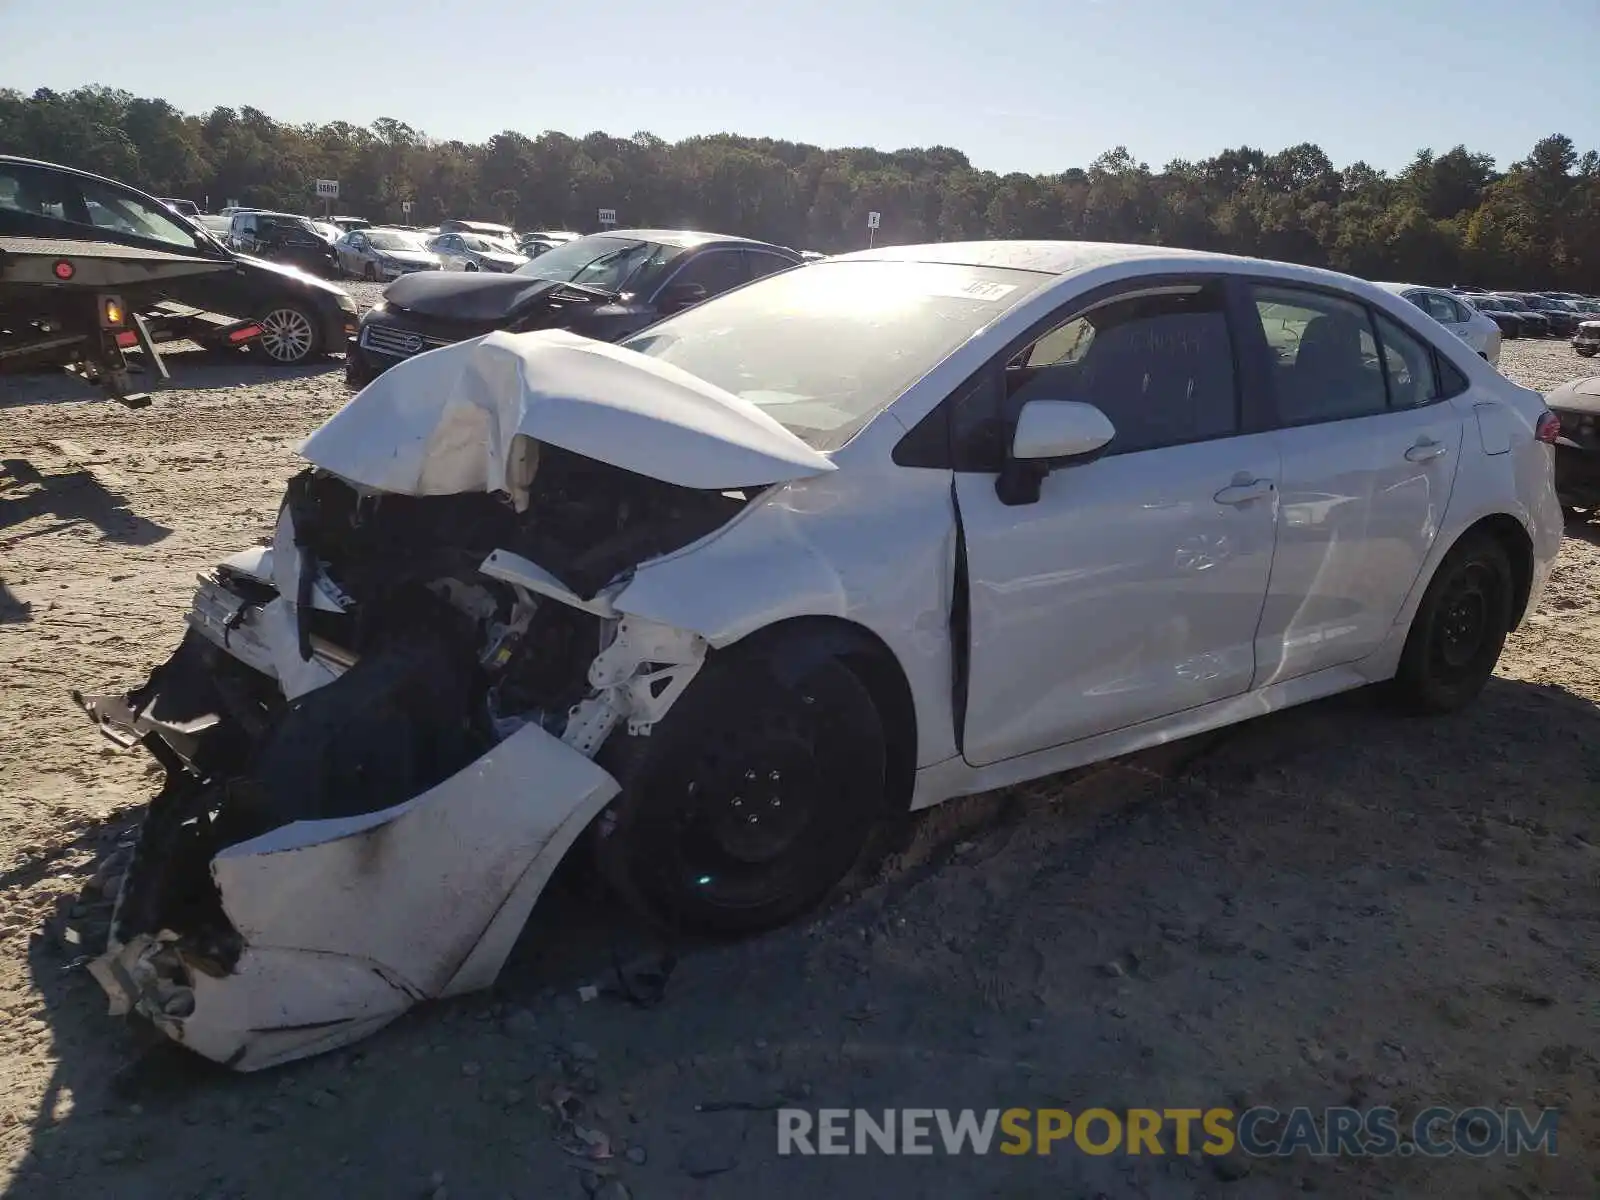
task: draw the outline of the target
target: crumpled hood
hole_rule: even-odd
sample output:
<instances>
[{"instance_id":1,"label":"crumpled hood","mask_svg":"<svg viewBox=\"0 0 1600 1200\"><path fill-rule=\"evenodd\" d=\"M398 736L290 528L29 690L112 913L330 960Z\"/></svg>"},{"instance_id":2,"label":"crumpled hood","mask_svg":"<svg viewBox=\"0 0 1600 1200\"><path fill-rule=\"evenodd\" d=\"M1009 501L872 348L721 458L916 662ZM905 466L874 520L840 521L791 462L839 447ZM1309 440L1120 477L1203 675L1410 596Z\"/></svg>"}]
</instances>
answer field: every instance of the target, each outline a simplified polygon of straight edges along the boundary
<instances>
[{"instance_id":1,"label":"crumpled hood","mask_svg":"<svg viewBox=\"0 0 1600 1200\"><path fill-rule=\"evenodd\" d=\"M508 274L446 271L401 277L384 291L386 305L425 315L455 320L493 322L506 319L515 310L562 286L557 282L533 277Z\"/></svg>"},{"instance_id":2,"label":"crumpled hood","mask_svg":"<svg viewBox=\"0 0 1600 1200\"><path fill-rule=\"evenodd\" d=\"M499 332L418 355L387 370L305 441L298 452L314 465L359 486L404 495L441 495L480 491L519 492L527 485L521 467L510 468L518 435L665 482L693 489L728 489L782 482L832 471L836 466L756 406L677 368L638 353L557 329L519 334Z\"/></svg>"},{"instance_id":3,"label":"crumpled hood","mask_svg":"<svg viewBox=\"0 0 1600 1200\"><path fill-rule=\"evenodd\" d=\"M378 250L377 254L380 259L384 258L406 263L427 264L436 263L440 260L437 255L426 251L404 250Z\"/></svg>"}]
</instances>

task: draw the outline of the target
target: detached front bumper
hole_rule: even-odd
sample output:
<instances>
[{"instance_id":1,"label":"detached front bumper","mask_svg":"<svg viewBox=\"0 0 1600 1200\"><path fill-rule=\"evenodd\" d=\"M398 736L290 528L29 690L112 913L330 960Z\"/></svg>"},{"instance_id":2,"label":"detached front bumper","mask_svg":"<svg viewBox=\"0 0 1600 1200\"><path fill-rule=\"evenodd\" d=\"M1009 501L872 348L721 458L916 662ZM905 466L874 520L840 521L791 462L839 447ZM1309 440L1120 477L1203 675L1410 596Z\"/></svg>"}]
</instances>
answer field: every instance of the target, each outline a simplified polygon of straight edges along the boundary
<instances>
[{"instance_id":1,"label":"detached front bumper","mask_svg":"<svg viewBox=\"0 0 1600 1200\"><path fill-rule=\"evenodd\" d=\"M361 1039L419 1001L485 987L493 981L545 884L570 845L618 791L618 784L585 754L530 721L473 758L471 747L451 760L445 739L428 749L431 716L398 725L394 713L427 705L426 689L451 687L438 654L409 644L375 656L367 672L313 635L310 658L300 659L295 614L282 598L264 599L273 557L259 551L235 557L234 586L263 588L253 603L218 579L202 580L180 649L144 686L124 696L75 697L107 736L125 747L140 742L167 768L167 784L150 806L118 898L106 953L89 965L116 1014L138 1012L169 1036L219 1063L251 1071ZM410 774L382 780L384 759L428 756L465 765L397 802L361 812L366 794L403 796Z\"/></svg>"},{"instance_id":2,"label":"detached front bumper","mask_svg":"<svg viewBox=\"0 0 1600 1200\"><path fill-rule=\"evenodd\" d=\"M89 969L110 998L112 1015L137 1011L169 1036L208 1058L240 1070L254 1070L335 1048L366 1036L420 1001L482 988L492 983L554 868L573 841L617 791L616 781L583 755L530 724L455 775L399 806L349 818L295 822L220 851L210 863L210 878L242 947L227 970L188 937L167 928L114 943ZM136 885L137 860L124 887Z\"/></svg>"}]
</instances>

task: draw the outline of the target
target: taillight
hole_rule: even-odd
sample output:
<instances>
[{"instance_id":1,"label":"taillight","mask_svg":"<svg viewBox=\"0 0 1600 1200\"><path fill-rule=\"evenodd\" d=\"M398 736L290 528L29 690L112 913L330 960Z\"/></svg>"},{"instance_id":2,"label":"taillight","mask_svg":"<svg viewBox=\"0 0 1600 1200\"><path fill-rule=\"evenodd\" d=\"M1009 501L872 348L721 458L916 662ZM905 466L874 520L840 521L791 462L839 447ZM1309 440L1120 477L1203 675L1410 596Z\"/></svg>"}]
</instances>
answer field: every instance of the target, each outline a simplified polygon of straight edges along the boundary
<instances>
[{"instance_id":1,"label":"taillight","mask_svg":"<svg viewBox=\"0 0 1600 1200\"><path fill-rule=\"evenodd\" d=\"M1547 410L1542 414L1537 423L1535 436L1538 441L1552 445L1556 443L1562 431L1561 420L1556 414Z\"/></svg>"}]
</instances>

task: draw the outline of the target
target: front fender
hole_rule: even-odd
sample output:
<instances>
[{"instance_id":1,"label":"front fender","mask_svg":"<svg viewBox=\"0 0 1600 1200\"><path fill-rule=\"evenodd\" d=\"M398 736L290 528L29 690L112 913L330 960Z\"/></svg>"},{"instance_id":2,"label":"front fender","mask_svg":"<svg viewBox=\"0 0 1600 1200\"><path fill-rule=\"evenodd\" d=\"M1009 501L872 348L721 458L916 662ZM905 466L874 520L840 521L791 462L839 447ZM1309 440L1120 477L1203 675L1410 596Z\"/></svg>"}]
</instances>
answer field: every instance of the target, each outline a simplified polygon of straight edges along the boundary
<instances>
[{"instance_id":1,"label":"front fender","mask_svg":"<svg viewBox=\"0 0 1600 1200\"><path fill-rule=\"evenodd\" d=\"M809 543L790 511L777 508L742 521L690 552L658 560L640 566L630 582L613 600L615 609L697 633L720 649L778 621L800 616L847 616L850 606L845 584L836 569Z\"/></svg>"},{"instance_id":2,"label":"front fender","mask_svg":"<svg viewBox=\"0 0 1600 1200\"><path fill-rule=\"evenodd\" d=\"M919 766L954 756L952 618L957 534L948 472L865 465L776 487L724 528L688 548L639 566L630 581L612 599L616 610L697 634L719 650L780 622L807 617L837 618L864 629L887 648L905 678L915 709Z\"/></svg>"}]
</instances>

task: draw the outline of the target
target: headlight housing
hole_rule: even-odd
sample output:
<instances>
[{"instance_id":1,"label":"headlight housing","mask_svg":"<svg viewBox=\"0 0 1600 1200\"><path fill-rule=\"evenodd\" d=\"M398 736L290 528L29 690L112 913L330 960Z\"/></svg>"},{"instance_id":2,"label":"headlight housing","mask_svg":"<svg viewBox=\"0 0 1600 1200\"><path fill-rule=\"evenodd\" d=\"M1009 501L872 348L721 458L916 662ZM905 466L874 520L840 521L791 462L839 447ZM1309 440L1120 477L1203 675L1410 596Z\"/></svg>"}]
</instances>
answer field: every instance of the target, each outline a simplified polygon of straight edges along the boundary
<instances>
[{"instance_id":1,"label":"headlight housing","mask_svg":"<svg viewBox=\"0 0 1600 1200\"><path fill-rule=\"evenodd\" d=\"M341 290L337 294L337 303L339 308L347 313L354 314L358 312L358 307L354 299L348 293Z\"/></svg>"}]
</instances>

